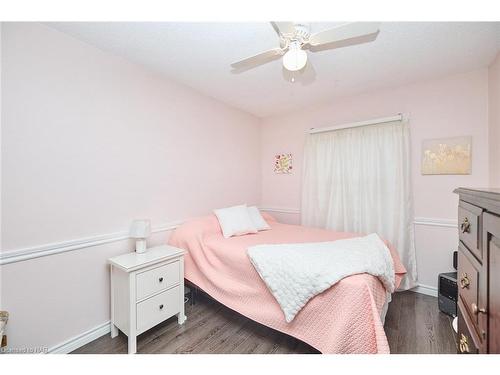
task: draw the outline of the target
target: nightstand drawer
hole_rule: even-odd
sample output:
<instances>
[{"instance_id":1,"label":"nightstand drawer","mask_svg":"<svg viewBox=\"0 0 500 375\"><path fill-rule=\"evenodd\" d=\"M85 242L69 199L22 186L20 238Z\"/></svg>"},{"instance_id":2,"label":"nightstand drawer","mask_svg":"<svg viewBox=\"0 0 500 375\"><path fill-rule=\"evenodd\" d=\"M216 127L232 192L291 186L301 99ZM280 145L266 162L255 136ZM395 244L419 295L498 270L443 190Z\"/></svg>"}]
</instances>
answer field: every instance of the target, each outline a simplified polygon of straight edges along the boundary
<instances>
[{"instance_id":1,"label":"nightstand drawer","mask_svg":"<svg viewBox=\"0 0 500 375\"><path fill-rule=\"evenodd\" d=\"M176 286L159 294L137 304L137 332L139 334L151 328L157 324L179 312L180 306L180 286Z\"/></svg>"},{"instance_id":2,"label":"nightstand drawer","mask_svg":"<svg viewBox=\"0 0 500 375\"><path fill-rule=\"evenodd\" d=\"M177 284L180 282L180 275L179 260L171 263L137 274L136 283L136 297L138 301L146 297Z\"/></svg>"}]
</instances>

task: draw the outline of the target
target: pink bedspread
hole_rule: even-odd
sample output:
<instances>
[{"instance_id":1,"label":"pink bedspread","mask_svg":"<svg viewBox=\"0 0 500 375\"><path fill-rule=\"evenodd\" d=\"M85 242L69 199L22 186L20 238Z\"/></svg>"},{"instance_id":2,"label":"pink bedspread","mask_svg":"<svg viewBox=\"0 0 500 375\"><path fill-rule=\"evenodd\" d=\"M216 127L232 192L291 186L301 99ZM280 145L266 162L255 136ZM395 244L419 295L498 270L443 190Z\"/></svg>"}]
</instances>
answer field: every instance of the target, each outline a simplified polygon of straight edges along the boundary
<instances>
[{"instance_id":1,"label":"pink bedspread","mask_svg":"<svg viewBox=\"0 0 500 375\"><path fill-rule=\"evenodd\" d=\"M323 353L389 353L389 347L380 316L386 297L386 291L382 284L376 277L366 274L353 275L345 278L308 302L291 323L286 323L283 312L252 265L247 255L247 248L254 245L302 242L320 242L355 237L359 235L278 223L268 215L264 216L273 229L266 231L227 239L223 238L217 219L214 215L191 220L179 227L169 239L169 244L187 250L185 258L185 277L221 303L247 317L267 326L295 337L309 344ZM396 251L389 246L393 257L397 286L406 271L399 258Z\"/></svg>"}]
</instances>

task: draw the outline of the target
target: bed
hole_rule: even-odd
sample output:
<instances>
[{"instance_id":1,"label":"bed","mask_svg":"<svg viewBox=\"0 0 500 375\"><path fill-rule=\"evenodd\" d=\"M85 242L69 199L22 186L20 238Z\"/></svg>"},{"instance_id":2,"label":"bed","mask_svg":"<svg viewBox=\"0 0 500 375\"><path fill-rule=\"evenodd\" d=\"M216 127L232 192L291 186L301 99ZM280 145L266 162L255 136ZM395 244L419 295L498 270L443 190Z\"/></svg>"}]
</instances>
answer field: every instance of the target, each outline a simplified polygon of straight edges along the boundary
<instances>
[{"instance_id":1,"label":"bed","mask_svg":"<svg viewBox=\"0 0 500 375\"><path fill-rule=\"evenodd\" d=\"M356 234L319 229L280 223L264 212L264 217L271 227L271 230L225 239L215 215L190 220L179 227L170 237L169 244L187 250L185 258L185 278L224 305L255 321L303 341L323 353L378 353L385 354L390 352L383 326L383 320L390 297L379 279L368 274L358 274L347 277L312 299L305 305L290 323L286 322L283 312L264 282L252 265L247 254L248 247L261 244L298 243L329 241L357 237ZM395 250L389 246L393 260L397 287L406 271Z\"/></svg>"}]
</instances>

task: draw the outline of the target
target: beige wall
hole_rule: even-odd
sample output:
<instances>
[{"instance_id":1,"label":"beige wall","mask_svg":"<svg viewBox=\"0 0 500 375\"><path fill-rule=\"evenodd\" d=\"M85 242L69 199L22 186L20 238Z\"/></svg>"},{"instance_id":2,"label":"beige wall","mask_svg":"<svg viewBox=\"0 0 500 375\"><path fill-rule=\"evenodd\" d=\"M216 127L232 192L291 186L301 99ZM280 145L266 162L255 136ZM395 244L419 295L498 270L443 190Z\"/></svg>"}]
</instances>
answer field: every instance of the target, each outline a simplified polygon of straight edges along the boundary
<instances>
[{"instance_id":1,"label":"beige wall","mask_svg":"<svg viewBox=\"0 0 500 375\"><path fill-rule=\"evenodd\" d=\"M306 131L312 127L332 126L338 124L394 115L401 112L410 118L411 138L412 170L415 216L433 219L456 219L457 196L451 192L458 186L488 186L488 73L487 68L450 77L352 97L332 100L314 108L296 111L283 116L272 117L263 121L262 134L262 206L293 208L300 208L302 154ZM472 174L460 176L423 176L420 172L421 144L424 139L459 136L468 135L473 136ZM419 283L436 287L438 273L451 270L451 255L457 244L457 233L455 228L415 225ZM294 172L290 175L276 175L273 171L273 159L275 154L292 152L294 156ZM299 214L281 214L280 218L293 222L299 222Z\"/></svg>"},{"instance_id":2,"label":"beige wall","mask_svg":"<svg viewBox=\"0 0 500 375\"><path fill-rule=\"evenodd\" d=\"M260 197L260 162L259 158L260 120L178 84L43 25L32 23L9 23L2 26L2 91L2 250L6 252L52 243L127 230L133 218L151 218L153 226L210 212L212 208L240 203L257 204ZM52 346L109 320L108 276L105 261L108 257L131 250L132 242L122 241L2 266L1 290L3 307L12 313L8 328L10 345ZM166 233L162 231L150 243L163 243Z\"/></svg>"},{"instance_id":3,"label":"beige wall","mask_svg":"<svg viewBox=\"0 0 500 375\"><path fill-rule=\"evenodd\" d=\"M489 68L489 138L490 178L489 183L491 188L492 187L500 188L500 51L492 63Z\"/></svg>"}]
</instances>

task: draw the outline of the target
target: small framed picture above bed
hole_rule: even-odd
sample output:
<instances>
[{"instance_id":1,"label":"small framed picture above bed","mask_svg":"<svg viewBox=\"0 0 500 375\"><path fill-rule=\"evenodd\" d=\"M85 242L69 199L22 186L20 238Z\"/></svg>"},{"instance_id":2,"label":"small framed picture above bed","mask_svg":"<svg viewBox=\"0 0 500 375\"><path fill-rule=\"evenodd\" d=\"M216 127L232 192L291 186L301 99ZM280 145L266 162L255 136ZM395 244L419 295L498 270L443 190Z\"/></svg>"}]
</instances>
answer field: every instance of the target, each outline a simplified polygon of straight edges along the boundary
<instances>
[{"instance_id":1,"label":"small framed picture above bed","mask_svg":"<svg viewBox=\"0 0 500 375\"><path fill-rule=\"evenodd\" d=\"M292 164L293 158L291 153L283 153L281 154L276 154L275 157L274 168L274 172L277 174L291 174L293 168Z\"/></svg>"}]
</instances>

